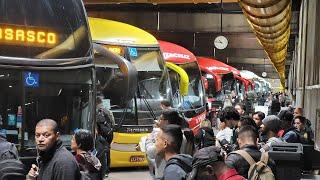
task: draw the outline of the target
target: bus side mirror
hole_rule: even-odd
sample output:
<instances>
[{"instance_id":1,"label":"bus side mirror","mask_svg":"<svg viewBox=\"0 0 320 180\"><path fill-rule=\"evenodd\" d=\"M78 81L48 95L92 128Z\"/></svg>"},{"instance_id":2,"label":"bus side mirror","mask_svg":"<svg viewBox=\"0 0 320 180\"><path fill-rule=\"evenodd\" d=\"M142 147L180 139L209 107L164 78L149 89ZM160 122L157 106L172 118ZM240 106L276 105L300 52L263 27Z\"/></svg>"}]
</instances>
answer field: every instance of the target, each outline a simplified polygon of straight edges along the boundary
<instances>
[{"instance_id":1,"label":"bus side mirror","mask_svg":"<svg viewBox=\"0 0 320 180\"><path fill-rule=\"evenodd\" d=\"M137 90L137 81L138 73L136 69L133 64L124 58L111 52L100 45L94 44L93 46L95 53L99 55L99 58L94 58L96 69L101 68L106 70L104 71L109 71L109 73L101 73L111 77L105 77L106 79L110 78L110 82L102 89L104 95L112 101L112 104L117 105L121 107L125 107L128 102L134 97Z\"/></svg>"}]
</instances>

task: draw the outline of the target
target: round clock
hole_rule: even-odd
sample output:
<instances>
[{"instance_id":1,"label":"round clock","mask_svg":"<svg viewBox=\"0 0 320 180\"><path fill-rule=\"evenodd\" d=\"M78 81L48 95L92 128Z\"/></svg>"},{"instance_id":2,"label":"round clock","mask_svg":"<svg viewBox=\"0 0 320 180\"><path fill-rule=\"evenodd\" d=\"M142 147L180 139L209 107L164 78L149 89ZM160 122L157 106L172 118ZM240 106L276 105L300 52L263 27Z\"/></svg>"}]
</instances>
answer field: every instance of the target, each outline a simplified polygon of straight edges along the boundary
<instances>
[{"instance_id":1,"label":"round clock","mask_svg":"<svg viewBox=\"0 0 320 180\"><path fill-rule=\"evenodd\" d=\"M224 36L217 36L214 41L214 44L217 49L225 49L227 47L228 43L228 41L226 37Z\"/></svg>"},{"instance_id":2,"label":"round clock","mask_svg":"<svg viewBox=\"0 0 320 180\"><path fill-rule=\"evenodd\" d=\"M262 77L266 77L267 75L267 73L266 72L262 72Z\"/></svg>"}]
</instances>

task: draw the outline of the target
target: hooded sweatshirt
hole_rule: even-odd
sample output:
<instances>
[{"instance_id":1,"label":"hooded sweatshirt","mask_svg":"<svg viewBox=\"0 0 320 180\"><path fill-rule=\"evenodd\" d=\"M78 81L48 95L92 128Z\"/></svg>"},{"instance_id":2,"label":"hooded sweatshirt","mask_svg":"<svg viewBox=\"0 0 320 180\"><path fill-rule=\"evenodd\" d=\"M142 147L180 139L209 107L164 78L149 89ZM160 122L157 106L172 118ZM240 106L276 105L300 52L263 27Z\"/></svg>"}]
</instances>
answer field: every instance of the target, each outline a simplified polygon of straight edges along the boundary
<instances>
[{"instance_id":1,"label":"hooded sweatshirt","mask_svg":"<svg viewBox=\"0 0 320 180\"><path fill-rule=\"evenodd\" d=\"M164 173L163 180L182 180L186 179L188 173L192 171L192 158L190 155L182 154L177 154L170 158L167 162L167 164L164 170Z\"/></svg>"}]
</instances>

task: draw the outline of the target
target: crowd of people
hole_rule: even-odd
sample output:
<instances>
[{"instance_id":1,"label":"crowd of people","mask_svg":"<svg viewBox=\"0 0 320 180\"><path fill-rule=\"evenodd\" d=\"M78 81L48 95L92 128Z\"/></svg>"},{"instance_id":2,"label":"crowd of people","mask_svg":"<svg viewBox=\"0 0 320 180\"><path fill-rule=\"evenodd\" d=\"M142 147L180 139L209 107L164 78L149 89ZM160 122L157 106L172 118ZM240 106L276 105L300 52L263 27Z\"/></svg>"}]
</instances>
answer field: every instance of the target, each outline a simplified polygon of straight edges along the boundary
<instances>
[{"instance_id":1,"label":"crowd of people","mask_svg":"<svg viewBox=\"0 0 320 180\"><path fill-rule=\"evenodd\" d=\"M272 111L271 115L266 115L262 112L258 111L253 113L246 112L246 106L241 103L238 103L233 106L226 107L218 114L219 122L219 130L215 134L210 120L205 120L201 122L199 131L196 132L192 138L188 135L188 127L184 125L182 116L174 109L166 108L155 125L152 133L147 137L146 144L146 152L150 167L150 172L154 179L171 180L190 179L188 180L197 179L205 180L213 179L224 180L231 179L235 180L242 179L254 179L258 177L262 178L272 179L276 179L276 163L269 157L268 153L271 149L273 144L297 143L306 144L313 144L313 134L310 121L303 117L302 108L281 108L276 113Z\"/></svg>"},{"instance_id":2,"label":"crowd of people","mask_svg":"<svg viewBox=\"0 0 320 180\"><path fill-rule=\"evenodd\" d=\"M247 113L245 106L241 103L226 107L219 112L219 130L215 133L210 120L205 120L201 122L199 130L195 132L188 128L188 124L179 111L170 107L170 103L164 101L161 105L163 112L154 125L153 131L146 138L144 147L149 164L152 179L171 180L207 180L211 179L226 180L236 180L261 178L276 179L276 163L269 157L268 152L274 143L292 143L313 144L313 134L310 121L303 116L302 108L290 108L282 110L275 115L266 115L262 112ZM101 105L102 101L98 97L97 102L97 124L96 135L85 129L75 130L70 143L73 154L63 146L56 121L49 119L44 119L38 122L35 128L35 140L38 152L37 163L32 165L28 173L19 159L16 147L0 135L0 155L1 161L0 166L4 163L15 168L16 172L9 168L0 171L0 179L25 179L50 180L79 179L102 180L109 171L110 155L110 144L112 140L112 128L115 124L111 113L104 110Z\"/></svg>"},{"instance_id":3,"label":"crowd of people","mask_svg":"<svg viewBox=\"0 0 320 180\"><path fill-rule=\"evenodd\" d=\"M90 131L85 129L75 129L70 142L71 146L71 151L67 150L62 141L60 135L57 122L51 119L45 119L41 120L36 124L35 131L35 142L37 153L36 163L32 164L28 172L27 168L19 159L18 151L14 144L7 141L4 134L0 134L0 180L23 180L27 179L32 180L102 180L108 175L110 163L110 144L112 140L112 133L114 125L114 118L112 114L102 106L102 100L99 96L97 99L96 126L96 134L94 134Z\"/></svg>"}]
</instances>

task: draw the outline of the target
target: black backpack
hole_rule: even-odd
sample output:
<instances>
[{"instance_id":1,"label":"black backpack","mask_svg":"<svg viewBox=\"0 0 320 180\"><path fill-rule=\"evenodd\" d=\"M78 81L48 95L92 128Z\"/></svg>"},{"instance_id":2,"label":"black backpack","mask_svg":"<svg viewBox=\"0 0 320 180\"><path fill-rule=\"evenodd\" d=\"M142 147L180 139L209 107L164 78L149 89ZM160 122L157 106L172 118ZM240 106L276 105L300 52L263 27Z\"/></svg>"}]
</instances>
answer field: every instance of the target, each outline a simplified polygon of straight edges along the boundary
<instances>
[{"instance_id":1,"label":"black backpack","mask_svg":"<svg viewBox=\"0 0 320 180\"><path fill-rule=\"evenodd\" d=\"M102 173L93 173L85 171L80 171L81 176L80 179L81 180L102 180L103 178L101 174Z\"/></svg>"},{"instance_id":2,"label":"black backpack","mask_svg":"<svg viewBox=\"0 0 320 180\"><path fill-rule=\"evenodd\" d=\"M197 149L202 149L202 148L211 146L215 144L215 139L213 130L209 128L208 129L206 128L200 128L199 131L198 135L197 133L197 138L200 140L197 145ZM212 131L213 132L208 132L208 131Z\"/></svg>"},{"instance_id":3,"label":"black backpack","mask_svg":"<svg viewBox=\"0 0 320 180\"><path fill-rule=\"evenodd\" d=\"M103 137L106 139L109 144L112 142L113 138L113 126L111 120L111 118L103 108L99 108L96 115L96 120L98 129L98 133Z\"/></svg>"},{"instance_id":4,"label":"black backpack","mask_svg":"<svg viewBox=\"0 0 320 180\"><path fill-rule=\"evenodd\" d=\"M18 156L16 148L14 144L9 142L4 139L0 138L0 160L11 159L18 159Z\"/></svg>"},{"instance_id":5,"label":"black backpack","mask_svg":"<svg viewBox=\"0 0 320 180\"><path fill-rule=\"evenodd\" d=\"M21 180L26 178L26 176L27 172L24 165L18 158L17 150L14 144L9 142L2 138L0 138L0 180Z\"/></svg>"},{"instance_id":6,"label":"black backpack","mask_svg":"<svg viewBox=\"0 0 320 180\"><path fill-rule=\"evenodd\" d=\"M0 180L25 180L26 178L27 172L25 167L24 164L20 161L16 159L6 159L0 161Z\"/></svg>"},{"instance_id":7,"label":"black backpack","mask_svg":"<svg viewBox=\"0 0 320 180\"><path fill-rule=\"evenodd\" d=\"M184 179L188 179L187 178L189 174L192 170L192 166L189 165L185 163L179 159L175 158L171 158L167 163L165 167L166 168L171 165L173 165L173 164L178 166L186 173L186 177L184 177Z\"/></svg>"}]
</instances>

